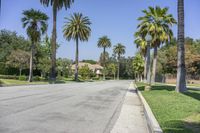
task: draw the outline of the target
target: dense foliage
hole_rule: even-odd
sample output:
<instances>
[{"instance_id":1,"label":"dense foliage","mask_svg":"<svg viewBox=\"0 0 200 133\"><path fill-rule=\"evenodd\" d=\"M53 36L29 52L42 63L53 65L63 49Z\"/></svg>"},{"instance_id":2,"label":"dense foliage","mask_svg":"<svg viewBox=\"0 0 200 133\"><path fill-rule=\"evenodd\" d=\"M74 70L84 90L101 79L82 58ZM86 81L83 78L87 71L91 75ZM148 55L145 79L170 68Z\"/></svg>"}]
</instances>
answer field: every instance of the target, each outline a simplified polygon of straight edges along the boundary
<instances>
[{"instance_id":1,"label":"dense foliage","mask_svg":"<svg viewBox=\"0 0 200 133\"><path fill-rule=\"evenodd\" d=\"M185 39L185 59L186 67L188 78L197 79L199 79L200 71L200 40L193 40L193 39L188 37L188 38ZM158 64L158 73L161 74L170 74L175 75L177 70L177 41L174 39L171 43L164 46L159 50L158 55L159 53Z\"/></svg>"},{"instance_id":2,"label":"dense foliage","mask_svg":"<svg viewBox=\"0 0 200 133\"><path fill-rule=\"evenodd\" d=\"M15 32L10 31L6 30L1 30L0 33L0 65L0 74L10 75L19 74L18 69L12 66L5 65L8 60L8 56L14 51L18 49L21 50L25 51L29 51L30 49L30 42L23 37L19 35Z\"/></svg>"}]
</instances>

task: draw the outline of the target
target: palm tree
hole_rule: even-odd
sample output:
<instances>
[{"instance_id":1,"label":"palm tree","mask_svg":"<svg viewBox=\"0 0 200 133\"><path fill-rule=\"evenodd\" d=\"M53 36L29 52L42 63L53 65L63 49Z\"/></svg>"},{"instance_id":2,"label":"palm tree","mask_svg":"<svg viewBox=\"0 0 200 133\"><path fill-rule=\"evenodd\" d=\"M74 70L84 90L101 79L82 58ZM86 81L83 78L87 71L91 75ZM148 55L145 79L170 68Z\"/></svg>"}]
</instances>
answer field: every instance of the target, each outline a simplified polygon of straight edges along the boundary
<instances>
[{"instance_id":1,"label":"palm tree","mask_svg":"<svg viewBox=\"0 0 200 133\"><path fill-rule=\"evenodd\" d=\"M50 5L52 6L53 10L53 25L52 38L51 42L52 44L51 49L52 47L52 54L51 61L52 59L51 66L51 80L54 81L56 80L56 43L57 45L56 41L57 35L56 30L57 32L56 28L57 18L57 12L63 8L64 6L66 10L71 7L71 4L75 1L73 0L40 0L41 4L42 4L48 7Z\"/></svg>"},{"instance_id":2,"label":"palm tree","mask_svg":"<svg viewBox=\"0 0 200 133\"><path fill-rule=\"evenodd\" d=\"M23 28L26 28L26 31L29 38L31 42L31 47L30 62L30 66L29 77L28 81L31 82L32 82L33 72L33 65L34 51L36 43L40 41L41 35L43 35L47 30L48 25L47 24L48 16L45 14L37 10L31 9L29 10L27 10L23 11L23 18L21 20L23 24Z\"/></svg>"},{"instance_id":3,"label":"palm tree","mask_svg":"<svg viewBox=\"0 0 200 133\"><path fill-rule=\"evenodd\" d=\"M152 82L155 82L156 69L157 63L157 54L158 48L161 44L166 43L172 39L173 35L171 28L173 24L176 24L176 20L174 19L172 14L168 14L168 8L161 8L157 6L157 7L154 8L150 6L148 10L144 10L143 13L146 14L142 17L138 18L139 22L140 20L141 22L138 27L139 28L141 33L145 34L149 33L152 37L152 41L151 42L152 46L154 49L153 69L152 72Z\"/></svg>"},{"instance_id":4,"label":"palm tree","mask_svg":"<svg viewBox=\"0 0 200 133\"><path fill-rule=\"evenodd\" d=\"M111 40L106 36L102 36L104 37L99 38L97 45L99 48L103 48L103 58L104 56L103 61L103 68L104 66L103 73L103 80L105 80L105 75L106 61L105 63L106 58L105 60L106 54L106 48L110 48L111 46Z\"/></svg>"},{"instance_id":5,"label":"palm tree","mask_svg":"<svg viewBox=\"0 0 200 133\"><path fill-rule=\"evenodd\" d=\"M186 76L185 59L185 55L184 38L184 0L178 0L178 47L177 49L178 53L177 68L178 66L177 72L177 76L176 91L179 92L185 92L187 91L186 82Z\"/></svg>"},{"instance_id":6,"label":"palm tree","mask_svg":"<svg viewBox=\"0 0 200 133\"><path fill-rule=\"evenodd\" d=\"M136 38L134 42L135 43L137 48L139 48L140 54L143 56L145 64L144 62L144 73L143 71L144 75L144 80L146 83L147 79L147 75L148 69L147 71L148 65L147 67L148 64L147 63L148 59L147 61L148 56L147 58L148 55L147 52L148 49L150 52L150 47L147 46L147 44L146 40L145 40L139 35L140 34L136 32L135 35Z\"/></svg>"},{"instance_id":7,"label":"palm tree","mask_svg":"<svg viewBox=\"0 0 200 133\"><path fill-rule=\"evenodd\" d=\"M66 22L65 23L63 33L64 33L64 37L69 41L71 40L75 40L76 42L76 55L75 59L76 63L75 70L75 80L78 81L78 70L79 54L79 50L78 48L79 44L79 40L82 41L88 41L89 37L90 37L91 31L90 27L91 23L88 17L83 16L81 13L75 13L69 18L64 18L68 21Z\"/></svg>"},{"instance_id":8,"label":"palm tree","mask_svg":"<svg viewBox=\"0 0 200 133\"><path fill-rule=\"evenodd\" d=\"M118 68L117 79L119 80L120 64L120 61L121 55L125 54L125 46L120 43L116 44L118 45L115 45L113 50L114 54L118 55L117 56L118 62Z\"/></svg>"}]
</instances>

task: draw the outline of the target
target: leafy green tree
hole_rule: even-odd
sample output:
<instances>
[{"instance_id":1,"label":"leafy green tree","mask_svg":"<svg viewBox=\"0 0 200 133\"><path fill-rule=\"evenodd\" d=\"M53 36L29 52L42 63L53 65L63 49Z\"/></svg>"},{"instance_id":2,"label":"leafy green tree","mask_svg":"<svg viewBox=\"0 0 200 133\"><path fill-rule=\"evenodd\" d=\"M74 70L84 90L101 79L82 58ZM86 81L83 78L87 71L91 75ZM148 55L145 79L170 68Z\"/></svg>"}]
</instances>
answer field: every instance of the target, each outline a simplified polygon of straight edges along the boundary
<instances>
[{"instance_id":1,"label":"leafy green tree","mask_svg":"<svg viewBox=\"0 0 200 133\"><path fill-rule=\"evenodd\" d=\"M47 30L47 24L48 16L45 14L39 11L32 9L28 10L23 11L23 18L21 20L23 24L23 28L26 28L26 31L29 38L31 42L31 46L30 63L30 69L28 82L32 82L33 72L33 60L35 52L34 50L35 50L36 43L38 43L40 41L41 35L45 33Z\"/></svg>"},{"instance_id":2,"label":"leafy green tree","mask_svg":"<svg viewBox=\"0 0 200 133\"><path fill-rule=\"evenodd\" d=\"M185 40L185 62L187 73L188 80L191 79L198 79L200 72L200 55L199 50L200 50L198 41L189 41L187 37ZM177 72L177 43L178 42L174 41L174 44L167 45L161 48L158 52L160 58L158 60L158 65L160 65L160 67L158 69L159 74L164 74L162 75L168 74L175 75Z\"/></svg>"},{"instance_id":3,"label":"leafy green tree","mask_svg":"<svg viewBox=\"0 0 200 133\"><path fill-rule=\"evenodd\" d=\"M30 42L23 37L19 35L15 32L14 32L7 30L0 30L0 61L0 74L5 75L16 75L18 73L18 69L9 67L6 65L7 59L7 58L11 53L11 52L16 50L19 49L25 51L29 51L30 47Z\"/></svg>"},{"instance_id":4,"label":"leafy green tree","mask_svg":"<svg viewBox=\"0 0 200 133\"><path fill-rule=\"evenodd\" d=\"M65 18L67 21L64 26L64 31L63 29L64 36L68 41L73 40L76 42L76 57L75 62L76 60L75 71L75 80L78 81L78 71L79 55L79 41L88 41L89 38L91 33L91 29L90 27L91 23L90 19L86 16L84 16L80 13L75 13L69 18Z\"/></svg>"},{"instance_id":5,"label":"leafy green tree","mask_svg":"<svg viewBox=\"0 0 200 133\"><path fill-rule=\"evenodd\" d=\"M49 57L45 56L41 58L39 58L37 66L41 72L41 77L46 78L48 77L46 76L48 76L50 71L51 61Z\"/></svg>"},{"instance_id":6,"label":"leafy green tree","mask_svg":"<svg viewBox=\"0 0 200 133\"><path fill-rule=\"evenodd\" d=\"M28 52L21 50L17 49L19 50L13 50L9 56L8 55L6 64L9 66L14 67L19 69L19 73L20 77L21 75L22 70L28 67L28 66L30 55Z\"/></svg>"},{"instance_id":7,"label":"leafy green tree","mask_svg":"<svg viewBox=\"0 0 200 133\"><path fill-rule=\"evenodd\" d=\"M105 76L106 62L106 48L110 48L111 46L111 40L106 36L102 36L104 37L99 38L97 45L99 48L103 48L103 68L104 66L103 75L103 80L105 80Z\"/></svg>"},{"instance_id":8,"label":"leafy green tree","mask_svg":"<svg viewBox=\"0 0 200 133\"><path fill-rule=\"evenodd\" d=\"M86 79L90 79L93 74L92 70L89 70L91 69L87 66L89 65L84 65L86 66L81 67L79 71L80 74L84 80Z\"/></svg>"},{"instance_id":9,"label":"leafy green tree","mask_svg":"<svg viewBox=\"0 0 200 133\"><path fill-rule=\"evenodd\" d=\"M58 71L57 69L59 76L68 77L69 77L70 74L72 70L71 69L72 65L72 61L68 59L64 58L58 58L57 61L57 67Z\"/></svg>"},{"instance_id":10,"label":"leafy green tree","mask_svg":"<svg viewBox=\"0 0 200 133\"><path fill-rule=\"evenodd\" d=\"M57 41L56 43L57 33L57 26L56 28L57 22L57 12L63 8L64 6L66 10L69 9L74 1L75 0L40 0L41 4L43 4L43 5L48 7L50 5L52 6L53 12L53 24L52 39L51 43L52 47L51 45L52 51L51 49L52 54L51 61L52 59L51 66L51 80L55 81L56 79L56 49Z\"/></svg>"},{"instance_id":11,"label":"leafy green tree","mask_svg":"<svg viewBox=\"0 0 200 133\"><path fill-rule=\"evenodd\" d=\"M19 49L24 51L28 51L30 46L30 42L23 37L18 35L16 32L14 32L6 30L0 30L0 52L1 50L0 55L0 61L1 63L6 62L7 57L8 57L13 50L15 50Z\"/></svg>"},{"instance_id":12,"label":"leafy green tree","mask_svg":"<svg viewBox=\"0 0 200 133\"><path fill-rule=\"evenodd\" d=\"M159 48L161 44L168 42L172 39L173 35L171 28L173 24L176 24L176 20L174 19L172 14L168 14L168 8L162 8L158 6L154 7L156 8L151 7L150 6L148 10L143 10L144 16L139 18L138 20L142 22L137 26L141 29L140 30L139 32L143 34L149 34L152 36L152 40L151 43L154 50L153 68L152 71L152 82L155 82L156 69L157 63L157 56L158 46Z\"/></svg>"},{"instance_id":13,"label":"leafy green tree","mask_svg":"<svg viewBox=\"0 0 200 133\"><path fill-rule=\"evenodd\" d=\"M116 76L114 75L116 75L116 71L117 69L116 64L112 63L110 63L107 68L109 73L113 75L113 77L114 81Z\"/></svg>"},{"instance_id":14,"label":"leafy green tree","mask_svg":"<svg viewBox=\"0 0 200 133\"><path fill-rule=\"evenodd\" d=\"M121 56L125 54L125 46L120 43L118 43L118 44L114 46L113 53L117 55L118 63L118 69L117 78L119 81L120 67L120 60Z\"/></svg>"},{"instance_id":15,"label":"leafy green tree","mask_svg":"<svg viewBox=\"0 0 200 133\"><path fill-rule=\"evenodd\" d=\"M185 29L184 24L184 0L178 0L178 9L177 7L178 11L177 10L178 14L178 50L177 48L178 53L177 68L178 66L177 72L177 76L176 91L179 92L185 92L187 91L186 82L186 76L185 59L185 53L184 40L185 36L184 29Z\"/></svg>"}]
</instances>

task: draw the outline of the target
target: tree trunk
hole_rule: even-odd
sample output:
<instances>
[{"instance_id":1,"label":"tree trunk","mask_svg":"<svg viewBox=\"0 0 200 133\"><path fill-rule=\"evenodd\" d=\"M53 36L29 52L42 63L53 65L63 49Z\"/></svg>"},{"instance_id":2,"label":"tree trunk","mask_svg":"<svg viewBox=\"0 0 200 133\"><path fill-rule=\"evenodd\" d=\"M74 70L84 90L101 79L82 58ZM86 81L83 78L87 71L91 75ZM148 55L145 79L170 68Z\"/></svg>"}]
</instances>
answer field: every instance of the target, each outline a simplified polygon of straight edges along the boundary
<instances>
[{"instance_id":1,"label":"tree trunk","mask_svg":"<svg viewBox=\"0 0 200 133\"><path fill-rule=\"evenodd\" d=\"M152 78L152 83L155 83L156 78L156 74L157 62L158 52L157 54L158 50L157 52L158 48L156 45L154 48L154 54L153 65L152 72L152 76L151 80Z\"/></svg>"},{"instance_id":2,"label":"tree trunk","mask_svg":"<svg viewBox=\"0 0 200 133\"><path fill-rule=\"evenodd\" d=\"M22 71L22 67L20 67L19 70L19 75L21 76Z\"/></svg>"},{"instance_id":3,"label":"tree trunk","mask_svg":"<svg viewBox=\"0 0 200 133\"><path fill-rule=\"evenodd\" d=\"M77 81L79 80L78 77L78 70L79 58L78 59L79 55L78 42L78 38L76 38L76 52L75 63L76 61L75 70L75 81L79 82Z\"/></svg>"},{"instance_id":4,"label":"tree trunk","mask_svg":"<svg viewBox=\"0 0 200 133\"><path fill-rule=\"evenodd\" d=\"M31 52L30 56L31 54L30 58L30 62L29 73L29 77L28 82L32 82L33 72L33 62L34 48L34 44L32 44L31 47Z\"/></svg>"},{"instance_id":5,"label":"tree trunk","mask_svg":"<svg viewBox=\"0 0 200 133\"><path fill-rule=\"evenodd\" d=\"M147 53L146 53L144 58L145 62L144 69L144 82L147 82Z\"/></svg>"},{"instance_id":6,"label":"tree trunk","mask_svg":"<svg viewBox=\"0 0 200 133\"><path fill-rule=\"evenodd\" d=\"M56 4L54 4L53 9L53 29L52 34L51 47L52 51L51 49L52 54L51 61L52 59L51 66L51 79L54 83L56 79L56 41L57 35L56 30L57 16L57 11Z\"/></svg>"},{"instance_id":7,"label":"tree trunk","mask_svg":"<svg viewBox=\"0 0 200 133\"><path fill-rule=\"evenodd\" d=\"M176 90L178 92L185 92L187 91L186 84L186 76L185 59L185 55L184 38L184 33L185 35L184 30L184 0L178 0L178 41L177 50L178 54L177 69L177 73Z\"/></svg>"},{"instance_id":8,"label":"tree trunk","mask_svg":"<svg viewBox=\"0 0 200 133\"><path fill-rule=\"evenodd\" d=\"M150 86L151 82L151 68L150 64L151 66L150 61L150 45L148 42L147 49L147 60L146 58L147 62L147 82Z\"/></svg>"},{"instance_id":9,"label":"tree trunk","mask_svg":"<svg viewBox=\"0 0 200 133\"><path fill-rule=\"evenodd\" d=\"M115 72L114 74L114 81L115 79Z\"/></svg>"},{"instance_id":10,"label":"tree trunk","mask_svg":"<svg viewBox=\"0 0 200 133\"><path fill-rule=\"evenodd\" d=\"M117 80L119 80L120 70L120 55L118 55L118 71L117 76Z\"/></svg>"},{"instance_id":11,"label":"tree trunk","mask_svg":"<svg viewBox=\"0 0 200 133\"><path fill-rule=\"evenodd\" d=\"M103 53L103 63L104 61L103 66L103 80L105 80L105 68L106 70L105 66L106 68L105 56L106 50L105 52L105 48L104 46Z\"/></svg>"}]
</instances>

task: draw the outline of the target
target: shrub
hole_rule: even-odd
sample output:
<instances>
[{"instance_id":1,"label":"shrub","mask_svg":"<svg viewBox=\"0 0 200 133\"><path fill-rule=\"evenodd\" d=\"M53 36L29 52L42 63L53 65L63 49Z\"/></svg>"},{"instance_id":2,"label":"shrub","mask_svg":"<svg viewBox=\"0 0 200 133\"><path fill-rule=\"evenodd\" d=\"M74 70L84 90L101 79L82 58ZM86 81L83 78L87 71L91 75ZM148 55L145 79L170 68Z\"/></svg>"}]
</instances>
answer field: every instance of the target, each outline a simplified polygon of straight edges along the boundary
<instances>
[{"instance_id":1,"label":"shrub","mask_svg":"<svg viewBox=\"0 0 200 133\"><path fill-rule=\"evenodd\" d=\"M47 80L43 77L39 77L40 79L40 81L44 81Z\"/></svg>"},{"instance_id":2,"label":"shrub","mask_svg":"<svg viewBox=\"0 0 200 133\"><path fill-rule=\"evenodd\" d=\"M41 80L40 76L34 76L33 79L35 81L40 81Z\"/></svg>"},{"instance_id":3,"label":"shrub","mask_svg":"<svg viewBox=\"0 0 200 133\"><path fill-rule=\"evenodd\" d=\"M91 78L93 74L92 70L89 70L91 69L87 66L89 65L86 65L84 66L79 69L79 73L85 81L85 79L90 79Z\"/></svg>"},{"instance_id":4,"label":"shrub","mask_svg":"<svg viewBox=\"0 0 200 133\"><path fill-rule=\"evenodd\" d=\"M100 77L94 77L91 79L96 80L100 80Z\"/></svg>"},{"instance_id":5,"label":"shrub","mask_svg":"<svg viewBox=\"0 0 200 133\"><path fill-rule=\"evenodd\" d=\"M104 79L108 80L112 80L114 78L110 77L107 77Z\"/></svg>"},{"instance_id":6,"label":"shrub","mask_svg":"<svg viewBox=\"0 0 200 133\"><path fill-rule=\"evenodd\" d=\"M64 78L63 77L59 75L59 76L56 77L57 80L63 80Z\"/></svg>"},{"instance_id":7,"label":"shrub","mask_svg":"<svg viewBox=\"0 0 200 133\"><path fill-rule=\"evenodd\" d=\"M0 85L3 84L3 83L0 79Z\"/></svg>"},{"instance_id":8,"label":"shrub","mask_svg":"<svg viewBox=\"0 0 200 133\"><path fill-rule=\"evenodd\" d=\"M27 77L23 75L21 77L20 75L18 79L21 81L26 81L27 79Z\"/></svg>"}]
</instances>

